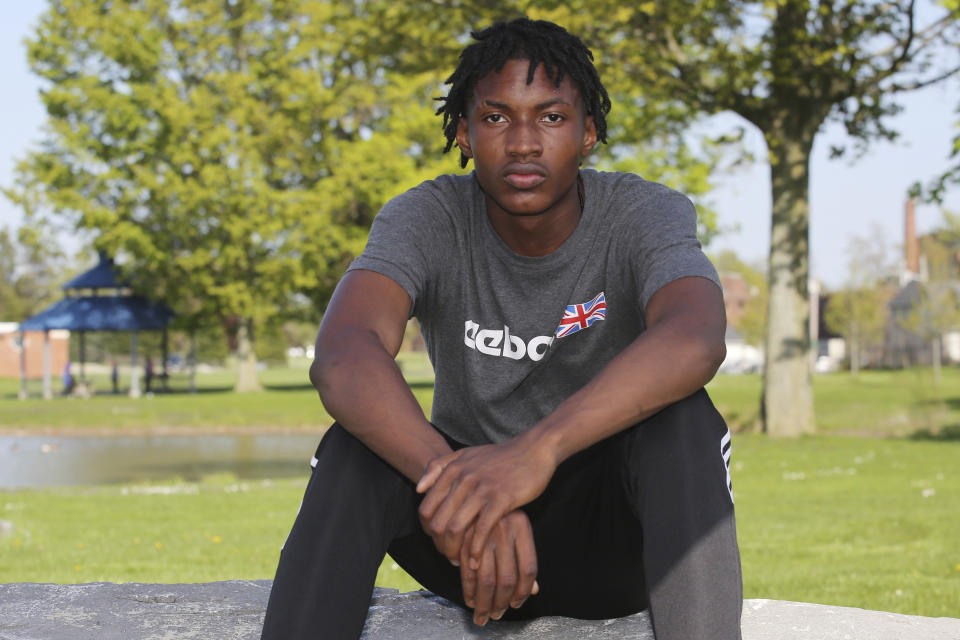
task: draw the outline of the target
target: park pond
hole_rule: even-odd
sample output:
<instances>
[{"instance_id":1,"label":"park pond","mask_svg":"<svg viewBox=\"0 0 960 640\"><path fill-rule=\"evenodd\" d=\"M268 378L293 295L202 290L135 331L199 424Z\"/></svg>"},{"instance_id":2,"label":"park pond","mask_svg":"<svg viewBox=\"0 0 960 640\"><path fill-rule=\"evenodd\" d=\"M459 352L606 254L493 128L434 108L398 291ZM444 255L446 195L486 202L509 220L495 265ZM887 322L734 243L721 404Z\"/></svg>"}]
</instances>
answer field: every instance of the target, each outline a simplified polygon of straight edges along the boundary
<instances>
[{"instance_id":1,"label":"park pond","mask_svg":"<svg viewBox=\"0 0 960 640\"><path fill-rule=\"evenodd\" d=\"M0 436L0 489L168 481L176 479L196 481L213 474L228 473L242 479L290 477L309 474L309 461L321 436L316 433L274 434L252 434L234 433L203 435L36 436Z\"/></svg>"}]
</instances>

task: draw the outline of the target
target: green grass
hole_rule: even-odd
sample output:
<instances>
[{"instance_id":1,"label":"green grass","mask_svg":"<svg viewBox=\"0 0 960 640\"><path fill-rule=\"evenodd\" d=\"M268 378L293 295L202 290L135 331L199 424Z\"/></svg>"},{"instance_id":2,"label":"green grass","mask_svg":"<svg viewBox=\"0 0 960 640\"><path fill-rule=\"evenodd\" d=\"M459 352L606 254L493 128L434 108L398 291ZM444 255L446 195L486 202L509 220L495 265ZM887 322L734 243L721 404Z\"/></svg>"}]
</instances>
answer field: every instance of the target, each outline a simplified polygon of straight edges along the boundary
<instances>
[{"instance_id":1,"label":"green grass","mask_svg":"<svg viewBox=\"0 0 960 640\"><path fill-rule=\"evenodd\" d=\"M857 380L844 373L814 377L820 435L785 442L746 432L755 424L760 385L759 376L723 376L710 383L710 393L730 423L744 431L736 436L733 469L746 596L816 602L935 616L960 616L960 470L960 369L946 369L939 390L935 390L928 370L864 372ZM226 475L194 483L0 492L0 519L13 522L13 534L0 538L0 581L113 581L181 582L272 577L280 548L296 513L306 479L241 483ZM186 427L325 427L330 420L306 379L306 362L297 366L261 371L264 393L234 395L229 371L200 377L201 393L187 395L185 377L173 379L174 393L135 400L103 394L92 398L16 401L17 380L0 380L0 428L47 429ZM430 370L422 354L402 354L402 367L427 413L432 397ZM377 583L407 591L418 586L387 557Z\"/></svg>"},{"instance_id":2,"label":"green grass","mask_svg":"<svg viewBox=\"0 0 960 640\"><path fill-rule=\"evenodd\" d=\"M733 473L746 596L826 603L933 616L960 616L960 547L956 545L960 521L960 442L816 437L785 441L744 433L734 438Z\"/></svg>"},{"instance_id":3,"label":"green grass","mask_svg":"<svg viewBox=\"0 0 960 640\"><path fill-rule=\"evenodd\" d=\"M198 483L147 484L39 490L0 491L0 519L13 523L13 533L0 539L0 582L41 582L74 583L99 581L122 582L196 582L220 580L273 578L280 550L299 507L307 478L242 482L228 475L217 475ZM421 587L387 557L380 570L377 584L410 591Z\"/></svg>"},{"instance_id":4,"label":"green grass","mask_svg":"<svg viewBox=\"0 0 960 640\"><path fill-rule=\"evenodd\" d=\"M28 388L31 398L18 401L19 380L0 377L0 429L91 430L133 430L145 428L178 428L209 429L232 428L325 428L331 422L308 378L309 361L304 360L289 367L269 368L259 373L259 379L264 388L262 393L233 394L234 372L226 370L198 375L198 393L190 394L187 373L172 374L170 382L171 393L158 393L136 399L109 393L96 393L90 398L56 397L49 401L41 399L42 381L31 380ZM425 353L405 353L400 356L401 367L421 403L428 412L432 402L432 374ZM106 374L88 376L97 390L110 390L110 383ZM55 392L60 389L59 378L52 383Z\"/></svg>"},{"instance_id":5,"label":"green grass","mask_svg":"<svg viewBox=\"0 0 960 640\"><path fill-rule=\"evenodd\" d=\"M945 430L951 433L960 432L960 368L943 368L940 388L934 388L931 371L927 369L912 369L892 371L863 371L856 379L844 372L817 375L813 377L818 433L875 437L899 437L911 435L937 434ZM717 376L707 387L714 401L731 426L740 431L755 430L758 426L758 413L762 382L759 374Z\"/></svg>"},{"instance_id":6,"label":"green grass","mask_svg":"<svg viewBox=\"0 0 960 640\"><path fill-rule=\"evenodd\" d=\"M31 400L16 401L19 385L17 379L0 378L0 428L56 430L170 428L304 428L325 427L330 421L307 378L308 362L304 360L291 366L265 369L259 376L265 390L261 393L233 394L233 371L220 371L198 376L199 393L189 394L186 374L175 374L171 380L172 393L136 399L104 393L85 399L57 397L50 401L40 399L41 381L30 381ZM930 369L864 372L856 379L845 373L824 374L813 377L819 433L881 437L960 431L960 368L946 368L939 389L933 387ZM716 404L735 431L756 430L761 384L759 375L717 376L708 388ZM432 371L424 353L401 353L401 367L428 415L432 401ZM109 389L107 375L94 375L95 389Z\"/></svg>"},{"instance_id":7,"label":"green grass","mask_svg":"<svg viewBox=\"0 0 960 640\"><path fill-rule=\"evenodd\" d=\"M817 437L786 441L741 433L734 439L734 479L746 596L824 603L934 616L957 616L960 611L960 548L956 543L960 522L960 442ZM0 539L0 582L23 581L81 582L104 581L182 582L272 577L279 550L295 515L306 479L241 483L228 476L216 476L197 484L183 483L0 492L0 518L14 523L13 535ZM407 591L418 586L387 557L377 583Z\"/></svg>"}]
</instances>

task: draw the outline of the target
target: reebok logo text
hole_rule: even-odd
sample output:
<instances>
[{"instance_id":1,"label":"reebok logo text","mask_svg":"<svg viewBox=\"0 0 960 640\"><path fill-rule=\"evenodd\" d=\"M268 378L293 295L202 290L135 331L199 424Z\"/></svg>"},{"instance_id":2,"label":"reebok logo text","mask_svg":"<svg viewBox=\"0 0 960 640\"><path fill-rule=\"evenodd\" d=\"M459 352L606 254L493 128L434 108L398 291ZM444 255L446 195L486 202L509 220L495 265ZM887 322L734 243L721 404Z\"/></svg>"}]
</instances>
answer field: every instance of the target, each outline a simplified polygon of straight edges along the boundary
<instances>
[{"instance_id":1,"label":"reebok logo text","mask_svg":"<svg viewBox=\"0 0 960 640\"><path fill-rule=\"evenodd\" d=\"M504 325L502 330L498 329L480 329L479 324L468 319L465 324L464 342L466 346L487 355L504 357L515 360L521 360L525 357L529 357L533 361L541 360L554 340L554 336L537 336L526 342L518 336L511 334L508 326Z\"/></svg>"}]
</instances>

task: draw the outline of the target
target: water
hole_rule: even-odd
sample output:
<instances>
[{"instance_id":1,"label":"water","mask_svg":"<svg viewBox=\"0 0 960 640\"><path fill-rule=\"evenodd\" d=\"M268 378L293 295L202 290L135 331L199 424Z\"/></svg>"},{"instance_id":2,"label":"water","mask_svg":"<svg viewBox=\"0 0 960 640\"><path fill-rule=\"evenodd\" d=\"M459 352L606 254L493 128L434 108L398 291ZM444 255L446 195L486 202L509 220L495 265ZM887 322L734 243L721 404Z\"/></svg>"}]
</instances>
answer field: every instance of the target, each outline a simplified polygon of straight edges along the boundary
<instances>
[{"instance_id":1,"label":"water","mask_svg":"<svg viewBox=\"0 0 960 640\"><path fill-rule=\"evenodd\" d=\"M309 474L309 461L320 439L320 434L225 434L219 435L71 436L0 436L0 488L19 488L161 481L177 478L193 482L214 473L231 473L242 479L290 477Z\"/></svg>"}]
</instances>

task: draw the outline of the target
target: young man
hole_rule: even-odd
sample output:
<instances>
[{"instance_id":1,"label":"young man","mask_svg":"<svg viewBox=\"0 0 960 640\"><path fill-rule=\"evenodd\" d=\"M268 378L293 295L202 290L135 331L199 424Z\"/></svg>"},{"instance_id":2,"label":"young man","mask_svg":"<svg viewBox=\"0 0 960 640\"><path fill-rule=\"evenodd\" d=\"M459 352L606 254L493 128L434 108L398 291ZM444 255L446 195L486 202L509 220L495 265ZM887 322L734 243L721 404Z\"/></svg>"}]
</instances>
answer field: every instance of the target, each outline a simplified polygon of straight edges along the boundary
<instances>
[{"instance_id":1,"label":"young man","mask_svg":"<svg viewBox=\"0 0 960 640\"><path fill-rule=\"evenodd\" d=\"M649 608L657 640L740 638L741 578L729 477L729 432L702 389L723 360L725 317L717 276L696 242L696 213L685 196L635 176L579 169L598 140L605 141L609 100L583 43L556 25L522 19L474 33L477 42L465 48L441 110L449 145L458 144L463 164L473 158L475 171L470 176L441 176L394 199L376 216L367 247L339 284L320 327L311 378L335 423L321 441L299 515L283 550L269 603L262 638L357 638L361 633L378 566L386 552L426 588L473 610L474 622L551 615L609 619ZM394 361L409 316L419 320L436 375L432 422L427 421Z\"/></svg>"}]
</instances>

